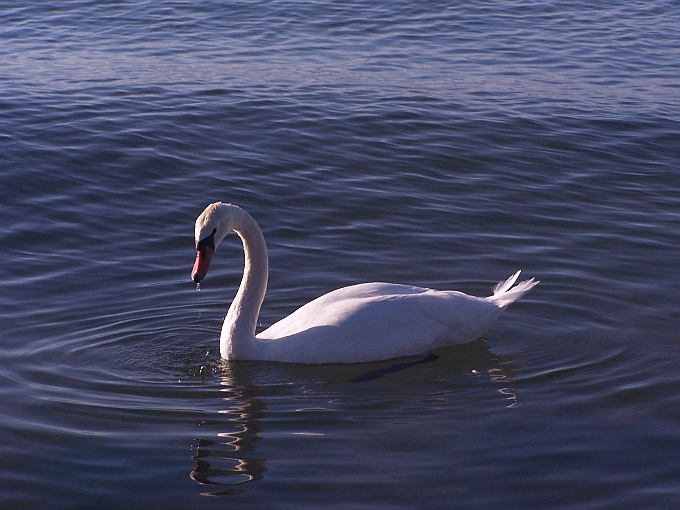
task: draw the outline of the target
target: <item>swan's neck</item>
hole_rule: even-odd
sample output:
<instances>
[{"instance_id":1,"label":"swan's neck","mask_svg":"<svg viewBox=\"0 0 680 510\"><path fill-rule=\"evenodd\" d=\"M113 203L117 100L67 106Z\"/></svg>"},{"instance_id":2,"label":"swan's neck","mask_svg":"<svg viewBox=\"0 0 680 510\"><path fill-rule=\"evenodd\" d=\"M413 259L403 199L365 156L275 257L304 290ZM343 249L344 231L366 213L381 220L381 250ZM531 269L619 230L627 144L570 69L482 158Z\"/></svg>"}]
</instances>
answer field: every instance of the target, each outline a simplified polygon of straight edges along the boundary
<instances>
[{"instance_id":1,"label":"swan's neck","mask_svg":"<svg viewBox=\"0 0 680 510\"><path fill-rule=\"evenodd\" d=\"M233 229L242 239L245 255L245 265L241 284L225 318L222 329L220 345L221 356L226 359L249 359L255 340L255 333L258 316L265 296L268 278L268 257L266 245L262 232L255 221L248 213L239 209Z\"/></svg>"}]
</instances>

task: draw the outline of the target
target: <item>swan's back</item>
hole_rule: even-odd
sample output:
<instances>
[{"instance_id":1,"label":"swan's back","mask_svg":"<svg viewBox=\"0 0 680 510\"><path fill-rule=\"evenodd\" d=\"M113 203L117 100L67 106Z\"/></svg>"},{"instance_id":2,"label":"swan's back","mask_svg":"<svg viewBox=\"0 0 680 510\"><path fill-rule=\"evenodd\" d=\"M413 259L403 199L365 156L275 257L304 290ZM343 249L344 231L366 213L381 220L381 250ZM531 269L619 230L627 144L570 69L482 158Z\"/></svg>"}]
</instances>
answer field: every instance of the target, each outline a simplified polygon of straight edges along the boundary
<instances>
[{"instance_id":1,"label":"swan's back","mask_svg":"<svg viewBox=\"0 0 680 510\"><path fill-rule=\"evenodd\" d=\"M255 359L263 359L312 363L350 363L381 360L419 354L438 347L472 341L482 335L492 324L509 302L501 304L492 298L479 298L452 291L439 291L405 285L381 283L365 283L336 290L312 301L257 335ZM520 296L513 296L513 301Z\"/></svg>"}]
</instances>

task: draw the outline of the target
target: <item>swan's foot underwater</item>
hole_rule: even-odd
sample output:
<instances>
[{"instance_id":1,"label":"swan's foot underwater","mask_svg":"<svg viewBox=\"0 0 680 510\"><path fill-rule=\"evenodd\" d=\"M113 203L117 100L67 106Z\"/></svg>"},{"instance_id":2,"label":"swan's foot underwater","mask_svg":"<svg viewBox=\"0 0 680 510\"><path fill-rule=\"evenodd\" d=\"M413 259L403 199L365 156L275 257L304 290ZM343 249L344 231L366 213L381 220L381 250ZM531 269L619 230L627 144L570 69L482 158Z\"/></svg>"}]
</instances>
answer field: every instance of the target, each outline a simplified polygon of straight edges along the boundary
<instances>
[{"instance_id":1,"label":"swan's foot underwater","mask_svg":"<svg viewBox=\"0 0 680 510\"><path fill-rule=\"evenodd\" d=\"M433 362L439 359L439 356L433 353L428 353L418 360L400 363L384 368L369 371L362 375L349 380L349 382L356 383L369 381L378 379L390 374L410 368L416 365Z\"/></svg>"}]
</instances>

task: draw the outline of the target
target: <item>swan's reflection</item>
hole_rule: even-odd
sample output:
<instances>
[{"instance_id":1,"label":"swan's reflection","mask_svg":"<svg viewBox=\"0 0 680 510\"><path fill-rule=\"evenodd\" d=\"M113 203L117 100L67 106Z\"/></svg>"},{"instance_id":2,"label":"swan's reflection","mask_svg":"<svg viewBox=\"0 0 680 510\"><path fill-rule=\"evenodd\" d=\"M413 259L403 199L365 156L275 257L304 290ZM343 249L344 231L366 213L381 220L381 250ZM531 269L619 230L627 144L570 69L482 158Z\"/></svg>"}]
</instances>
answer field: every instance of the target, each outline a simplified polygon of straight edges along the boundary
<instances>
[{"instance_id":1,"label":"swan's reflection","mask_svg":"<svg viewBox=\"0 0 680 510\"><path fill-rule=\"evenodd\" d=\"M249 384L238 384L236 370L240 368L235 364L230 366L225 362L221 383L227 408L218 412L225 419L218 422L221 429L225 428L225 420L231 431L216 433L216 439L198 438L193 446L195 450L194 459L195 465L189 476L199 484L221 486L219 490L202 493L211 496L238 494L244 492L239 486L253 481L262 479L267 468L267 460L253 455L262 431L262 421L268 417L268 406L265 400L257 397L257 387ZM215 424L205 421L201 424L208 426Z\"/></svg>"},{"instance_id":2,"label":"swan's reflection","mask_svg":"<svg viewBox=\"0 0 680 510\"><path fill-rule=\"evenodd\" d=\"M244 362L222 362L221 390L224 408L218 412L219 419L204 419L201 426L214 432L196 440L194 447L195 466L190 475L192 479L203 485L215 487L213 491L202 493L211 496L243 494L245 484L262 479L267 469L267 460L256 455L257 445L271 411L265 398L272 395L271 380L298 381L293 387L312 387L322 395L325 388L334 387L333 395L336 402L345 402L339 409L344 413L366 412L362 406L360 411L352 407L356 395L369 390L372 384L393 385L395 393L386 400L394 399L402 391L402 398L411 398L422 404L423 397L431 393L442 394L442 383L455 395L459 384L466 385L469 376L485 376L500 387L496 390L506 402L506 407L518 406L517 392L507 384L514 378L511 357L492 355L484 339L469 344L443 349L425 356L370 364L303 366L287 365L275 366ZM412 377L420 371L428 375ZM429 410L424 406L425 416Z\"/></svg>"}]
</instances>

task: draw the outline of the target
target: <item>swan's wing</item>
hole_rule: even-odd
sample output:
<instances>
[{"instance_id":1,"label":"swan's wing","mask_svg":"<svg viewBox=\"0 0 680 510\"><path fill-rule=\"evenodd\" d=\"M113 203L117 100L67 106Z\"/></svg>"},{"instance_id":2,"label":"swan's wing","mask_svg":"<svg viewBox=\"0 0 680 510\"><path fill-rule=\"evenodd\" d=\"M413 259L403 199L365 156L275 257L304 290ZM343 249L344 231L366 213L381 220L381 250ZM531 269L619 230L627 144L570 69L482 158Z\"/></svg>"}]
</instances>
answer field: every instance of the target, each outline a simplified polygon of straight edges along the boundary
<instances>
[{"instance_id":1,"label":"swan's wing","mask_svg":"<svg viewBox=\"0 0 680 510\"><path fill-rule=\"evenodd\" d=\"M472 297L458 292L442 292L410 286L377 283L358 285L337 290L314 300L259 334L257 338L265 358L283 361L316 362L359 362L393 358L417 354L445 345L472 341L482 334L493 322L500 311L498 306L484 299Z\"/></svg>"}]
</instances>

